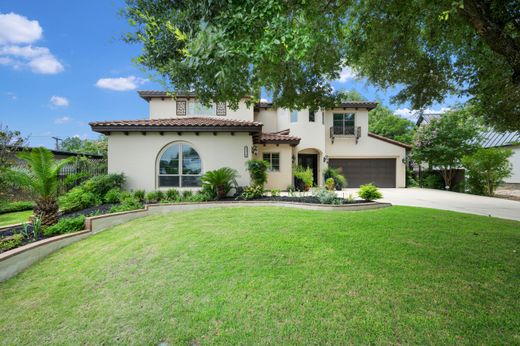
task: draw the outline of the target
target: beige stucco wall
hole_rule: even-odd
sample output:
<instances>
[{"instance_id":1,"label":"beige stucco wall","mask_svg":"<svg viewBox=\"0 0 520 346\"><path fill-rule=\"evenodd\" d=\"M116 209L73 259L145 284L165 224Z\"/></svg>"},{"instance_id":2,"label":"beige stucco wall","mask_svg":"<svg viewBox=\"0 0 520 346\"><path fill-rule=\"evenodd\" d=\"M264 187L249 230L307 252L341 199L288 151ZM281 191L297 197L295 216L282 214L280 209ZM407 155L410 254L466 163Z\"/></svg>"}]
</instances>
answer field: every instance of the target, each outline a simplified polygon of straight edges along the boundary
<instances>
[{"instance_id":1,"label":"beige stucco wall","mask_svg":"<svg viewBox=\"0 0 520 346\"><path fill-rule=\"evenodd\" d=\"M237 133L233 136L229 133L218 133L216 137L211 133L200 133L199 137L192 133L183 133L181 137L176 133L166 133L162 136L158 133L150 132L146 136L139 133L131 133L127 136L122 133L112 133L108 138L108 171L116 173L124 173L126 177L126 189L144 189L148 191L157 189L156 164L159 152L167 145L176 141L190 143L200 156L202 161L202 173L223 167L230 167L236 169L240 176L237 181L241 187L249 184L249 175L246 169L246 161L251 157L252 137L247 133ZM244 146L248 146L249 158L244 158Z\"/></svg>"},{"instance_id":2,"label":"beige stucco wall","mask_svg":"<svg viewBox=\"0 0 520 346\"><path fill-rule=\"evenodd\" d=\"M278 189L285 190L290 185L292 185L292 157L293 149L290 145L284 144L277 145L273 144L267 145L258 145L258 155L254 158L262 159L264 152L280 153L280 171L276 172L271 170L268 174L268 180L266 184L266 189Z\"/></svg>"},{"instance_id":3,"label":"beige stucco wall","mask_svg":"<svg viewBox=\"0 0 520 346\"><path fill-rule=\"evenodd\" d=\"M285 129L279 129L278 124L278 114L276 110L272 109L262 109L254 113L254 120L262 123L263 125L262 132L275 132L280 131Z\"/></svg>"},{"instance_id":4,"label":"beige stucco wall","mask_svg":"<svg viewBox=\"0 0 520 346\"><path fill-rule=\"evenodd\" d=\"M152 98L149 102L149 115L150 119L172 118L176 118L176 101L171 98L167 97L162 99L160 98ZM228 105L227 109L226 116L219 116L219 118L226 118L253 121L254 115L253 106L248 107L244 99L239 104L239 108L236 110L231 109ZM186 115L189 116L198 116L196 115ZM201 116L206 116L204 115L198 115Z\"/></svg>"},{"instance_id":5,"label":"beige stucco wall","mask_svg":"<svg viewBox=\"0 0 520 346\"><path fill-rule=\"evenodd\" d=\"M517 146L507 147L513 151L513 154L509 160L513 167L512 176L503 180L507 183L515 183L519 184L520 182L520 145L515 145Z\"/></svg>"}]
</instances>

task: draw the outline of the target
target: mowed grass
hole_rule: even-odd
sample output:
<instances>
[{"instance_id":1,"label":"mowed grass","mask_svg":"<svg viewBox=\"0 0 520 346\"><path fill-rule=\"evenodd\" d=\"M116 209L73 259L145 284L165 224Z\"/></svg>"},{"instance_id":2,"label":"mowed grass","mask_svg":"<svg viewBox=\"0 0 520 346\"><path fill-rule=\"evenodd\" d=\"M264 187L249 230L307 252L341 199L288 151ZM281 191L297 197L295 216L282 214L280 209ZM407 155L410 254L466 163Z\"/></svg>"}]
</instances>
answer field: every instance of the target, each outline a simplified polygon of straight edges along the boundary
<instances>
[{"instance_id":1,"label":"mowed grass","mask_svg":"<svg viewBox=\"0 0 520 346\"><path fill-rule=\"evenodd\" d=\"M18 212L14 212L10 213L0 214L0 226L4 226L8 225L21 223L28 222L29 217L32 215L33 211L22 211Z\"/></svg>"},{"instance_id":2,"label":"mowed grass","mask_svg":"<svg viewBox=\"0 0 520 346\"><path fill-rule=\"evenodd\" d=\"M104 345L117 344L153 345L254 344L286 345L291 344L520 344L520 222L435 210L401 207L359 212L327 212L261 207L204 210L148 217L121 225L60 250L16 277L0 285L0 343L6 345L45 344Z\"/></svg>"}]
</instances>

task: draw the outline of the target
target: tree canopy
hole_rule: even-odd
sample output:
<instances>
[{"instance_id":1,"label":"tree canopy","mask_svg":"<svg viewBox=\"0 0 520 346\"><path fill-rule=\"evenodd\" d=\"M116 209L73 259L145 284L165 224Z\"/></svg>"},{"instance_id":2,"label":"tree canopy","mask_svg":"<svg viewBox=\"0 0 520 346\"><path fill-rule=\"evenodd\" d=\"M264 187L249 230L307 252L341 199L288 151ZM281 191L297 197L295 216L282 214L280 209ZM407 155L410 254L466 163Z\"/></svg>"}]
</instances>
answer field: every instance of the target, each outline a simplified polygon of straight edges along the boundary
<instances>
[{"instance_id":1,"label":"tree canopy","mask_svg":"<svg viewBox=\"0 0 520 346\"><path fill-rule=\"evenodd\" d=\"M412 154L413 161L428 163L431 167L440 169L442 175L446 186L452 188L451 183L454 176L454 169L460 167L461 161L464 156L472 154L479 146L475 139L480 129L479 121L475 119L471 108L465 108L448 112L437 118L432 119L429 123L418 128L414 137L414 144Z\"/></svg>"},{"instance_id":2,"label":"tree canopy","mask_svg":"<svg viewBox=\"0 0 520 346\"><path fill-rule=\"evenodd\" d=\"M126 42L143 43L143 51L136 61L147 69L156 73L167 89L181 91L194 90L203 102L226 101L235 107L243 95L255 95L251 102L256 101L262 88L271 94L275 105L288 108L327 107L336 101L329 81L338 79L341 70L347 66L379 87L400 86L402 90L394 97L397 102L410 102L413 108L419 109L444 100L447 95L469 96L477 112L499 129L520 129L520 3L515 0L493 1L479 0L414 0L403 2L370 0L344 1L246 0L215 1L205 0L126 0L127 6L123 12L135 29L125 36Z\"/></svg>"},{"instance_id":3,"label":"tree canopy","mask_svg":"<svg viewBox=\"0 0 520 346\"><path fill-rule=\"evenodd\" d=\"M100 136L100 138L95 140L86 139L82 139L78 137L68 137L63 140L60 144L59 148L61 150L78 153L86 154L90 154L107 155L107 138L104 136Z\"/></svg>"},{"instance_id":4,"label":"tree canopy","mask_svg":"<svg viewBox=\"0 0 520 346\"><path fill-rule=\"evenodd\" d=\"M411 144L412 142L415 130L415 124L411 121L397 115L393 114L391 110L379 104L376 108L369 112L369 131L404 143Z\"/></svg>"}]
</instances>

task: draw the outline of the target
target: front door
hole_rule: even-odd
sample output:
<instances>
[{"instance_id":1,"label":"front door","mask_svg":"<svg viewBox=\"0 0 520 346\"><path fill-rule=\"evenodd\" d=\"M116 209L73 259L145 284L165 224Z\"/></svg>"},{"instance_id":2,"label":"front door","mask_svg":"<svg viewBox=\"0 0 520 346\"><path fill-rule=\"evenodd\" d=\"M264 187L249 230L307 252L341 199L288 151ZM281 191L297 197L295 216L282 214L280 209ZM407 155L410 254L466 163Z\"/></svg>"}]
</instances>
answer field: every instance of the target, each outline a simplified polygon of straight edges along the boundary
<instances>
[{"instance_id":1,"label":"front door","mask_svg":"<svg viewBox=\"0 0 520 346\"><path fill-rule=\"evenodd\" d=\"M318 186L318 155L316 154L298 154L298 165L299 165L305 168L309 167L312 170L313 174L313 182L314 186Z\"/></svg>"}]
</instances>

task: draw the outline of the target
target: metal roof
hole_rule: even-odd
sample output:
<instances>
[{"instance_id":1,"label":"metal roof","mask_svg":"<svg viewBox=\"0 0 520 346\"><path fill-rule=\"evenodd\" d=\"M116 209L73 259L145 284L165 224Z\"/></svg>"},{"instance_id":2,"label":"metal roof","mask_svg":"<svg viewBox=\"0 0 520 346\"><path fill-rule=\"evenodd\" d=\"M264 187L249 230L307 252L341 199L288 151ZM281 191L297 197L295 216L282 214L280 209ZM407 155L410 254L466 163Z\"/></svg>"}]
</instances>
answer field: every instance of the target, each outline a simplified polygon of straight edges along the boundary
<instances>
[{"instance_id":1,"label":"metal roof","mask_svg":"<svg viewBox=\"0 0 520 346\"><path fill-rule=\"evenodd\" d=\"M510 145L520 144L520 132L517 131L513 132L498 132L494 130L490 129L490 130L483 132L479 135L479 142L481 146L485 148L495 147L512 146Z\"/></svg>"}]
</instances>

